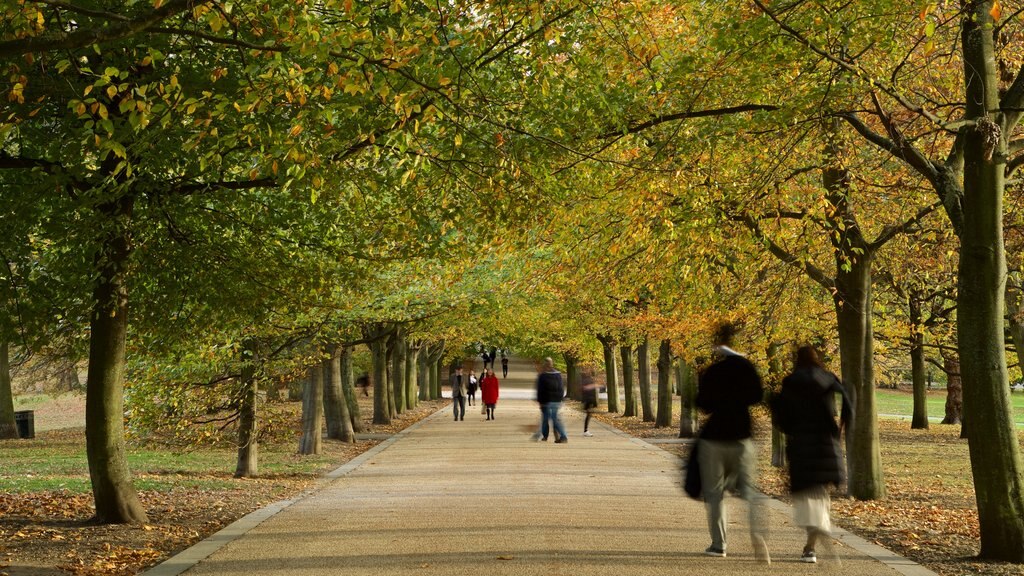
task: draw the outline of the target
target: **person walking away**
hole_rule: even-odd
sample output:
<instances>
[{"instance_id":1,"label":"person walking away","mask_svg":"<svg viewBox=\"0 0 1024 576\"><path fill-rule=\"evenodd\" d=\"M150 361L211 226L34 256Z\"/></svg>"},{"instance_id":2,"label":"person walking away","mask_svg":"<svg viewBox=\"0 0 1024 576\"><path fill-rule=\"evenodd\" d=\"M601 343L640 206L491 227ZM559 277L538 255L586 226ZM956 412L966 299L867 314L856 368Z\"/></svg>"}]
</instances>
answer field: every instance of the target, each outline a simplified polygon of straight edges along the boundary
<instances>
[{"instance_id":1,"label":"person walking away","mask_svg":"<svg viewBox=\"0 0 1024 576\"><path fill-rule=\"evenodd\" d=\"M356 381L356 385L361 388L364 396L370 396L368 391L371 383L369 374L364 372L358 377Z\"/></svg>"},{"instance_id":2,"label":"person walking away","mask_svg":"<svg viewBox=\"0 0 1024 576\"><path fill-rule=\"evenodd\" d=\"M451 377L451 384L453 403L454 416L456 421L464 420L465 410L465 406L466 396L465 398L466 384L465 377L463 376L461 367L459 367Z\"/></svg>"},{"instance_id":3,"label":"person walking away","mask_svg":"<svg viewBox=\"0 0 1024 576\"><path fill-rule=\"evenodd\" d=\"M537 400L541 407L542 415L542 421L541 430L542 440L546 441L549 434L549 424L554 430L557 437L554 443L567 443L568 439L564 428L558 414L565 391L564 385L561 373L556 370L552 359L549 357L544 359L544 371L538 375L537 384Z\"/></svg>"},{"instance_id":4,"label":"person walking away","mask_svg":"<svg viewBox=\"0 0 1024 576\"><path fill-rule=\"evenodd\" d=\"M483 361L483 369L486 370L488 365L488 362L492 360L491 359L488 353L485 347L481 354L481 357Z\"/></svg>"},{"instance_id":5,"label":"person walking away","mask_svg":"<svg viewBox=\"0 0 1024 576\"><path fill-rule=\"evenodd\" d=\"M762 498L753 485L756 474L756 452L751 437L750 407L762 401L763 392L762 382L756 369L750 361L730 347L738 328L732 323L723 323L717 328L714 339L715 361L699 377L696 405L709 416L699 436L698 460L711 540L711 545L704 551L707 556L725 557L727 549L727 511L724 500L726 488L734 483L741 497L748 502L750 521L750 534L756 557L762 562L770 563L770 557L764 540L765 524Z\"/></svg>"},{"instance_id":6,"label":"person walking away","mask_svg":"<svg viewBox=\"0 0 1024 576\"><path fill-rule=\"evenodd\" d=\"M481 391L482 401L486 409L487 420L495 420L494 412L499 395L499 383L498 379L492 370L487 370L481 382Z\"/></svg>"},{"instance_id":7,"label":"person walking away","mask_svg":"<svg viewBox=\"0 0 1024 576\"><path fill-rule=\"evenodd\" d=\"M780 393L772 399L772 411L774 423L786 436L786 453L789 464L790 487L793 498L794 523L806 530L807 538L800 560L806 563L816 563L816 544L820 542L835 556L831 540L829 484L839 486L845 479L842 451L840 444L841 428L851 421L853 412L849 397L836 375L824 369L814 348L810 346L802 346L797 351L793 372L783 379ZM836 425L835 394L841 395L841 425Z\"/></svg>"},{"instance_id":8,"label":"person walking away","mask_svg":"<svg viewBox=\"0 0 1024 576\"><path fill-rule=\"evenodd\" d=\"M503 351L501 362L502 364L503 378L507 378L508 372L508 365L509 361L507 357Z\"/></svg>"},{"instance_id":9,"label":"person walking away","mask_svg":"<svg viewBox=\"0 0 1024 576\"><path fill-rule=\"evenodd\" d=\"M475 405L475 396L479 383L474 373L470 372L467 388L467 395L468 405L471 406ZM481 380L484 374L482 371L481 376Z\"/></svg>"},{"instance_id":10,"label":"person walking away","mask_svg":"<svg viewBox=\"0 0 1024 576\"><path fill-rule=\"evenodd\" d=\"M589 430L589 425L593 412L598 408L598 391L599 387L595 380L592 370L588 368L582 373L581 377L582 397L583 407L586 413L584 425L583 437L592 437L593 435Z\"/></svg>"}]
</instances>

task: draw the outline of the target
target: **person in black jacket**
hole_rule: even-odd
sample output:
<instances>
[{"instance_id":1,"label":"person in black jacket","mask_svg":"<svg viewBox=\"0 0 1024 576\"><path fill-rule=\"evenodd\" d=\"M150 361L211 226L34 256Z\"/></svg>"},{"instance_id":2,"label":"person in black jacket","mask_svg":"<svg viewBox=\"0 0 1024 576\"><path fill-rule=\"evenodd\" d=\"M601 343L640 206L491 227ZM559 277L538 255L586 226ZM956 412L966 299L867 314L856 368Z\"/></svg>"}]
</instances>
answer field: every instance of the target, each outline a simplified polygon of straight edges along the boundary
<instances>
[{"instance_id":1,"label":"person in black jacket","mask_svg":"<svg viewBox=\"0 0 1024 576\"><path fill-rule=\"evenodd\" d=\"M820 542L829 547L831 538L829 485L840 485L845 479L840 440L840 427L836 423L835 397L838 393L842 399L841 424L851 421L852 409L847 394L837 377L823 368L814 347L804 346L798 349L793 372L783 379L781 391L772 401L772 409L775 425L787 436L786 453L789 464L791 492L793 496L794 522L807 531L807 540L800 560L809 563L816 562L815 543Z\"/></svg>"},{"instance_id":2,"label":"person in black jacket","mask_svg":"<svg viewBox=\"0 0 1024 576\"><path fill-rule=\"evenodd\" d=\"M542 413L542 419L541 430L542 440L546 441L549 433L549 423L553 425L556 436L555 443L567 443L567 436L558 414L562 400L565 395L565 390L561 373L554 368L553 359L545 358L543 372L538 375L536 394Z\"/></svg>"},{"instance_id":3,"label":"person in black jacket","mask_svg":"<svg viewBox=\"0 0 1024 576\"><path fill-rule=\"evenodd\" d=\"M716 331L714 341L715 362L699 376L696 406L709 415L699 437L698 461L712 544L704 551L707 556L726 557L726 537L727 513L724 501L726 488L733 485L748 503L750 522L750 532L756 558L770 564L770 557L764 539L764 514L762 500L753 483L756 476L756 453L751 437L750 407L762 401L763 391L761 379L754 365L746 358L730 348L737 329L733 323L722 323Z\"/></svg>"}]
</instances>

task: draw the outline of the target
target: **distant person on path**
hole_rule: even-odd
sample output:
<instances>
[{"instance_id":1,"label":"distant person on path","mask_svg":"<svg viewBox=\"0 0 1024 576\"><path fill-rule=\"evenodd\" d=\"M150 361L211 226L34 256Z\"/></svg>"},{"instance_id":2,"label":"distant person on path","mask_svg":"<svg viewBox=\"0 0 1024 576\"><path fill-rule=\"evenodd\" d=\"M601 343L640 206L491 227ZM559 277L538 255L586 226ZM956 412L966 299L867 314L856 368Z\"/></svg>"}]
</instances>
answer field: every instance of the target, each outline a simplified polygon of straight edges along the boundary
<instances>
[{"instance_id":1,"label":"distant person on path","mask_svg":"<svg viewBox=\"0 0 1024 576\"><path fill-rule=\"evenodd\" d=\"M466 379L462 373L462 369L460 366L451 377L451 385L453 402L454 416L456 421L464 420L465 410L465 405Z\"/></svg>"},{"instance_id":2,"label":"distant person on path","mask_svg":"<svg viewBox=\"0 0 1024 576\"><path fill-rule=\"evenodd\" d=\"M370 378L368 373L364 373L359 376L356 381L356 385L361 388L364 396L369 396L368 391L370 387Z\"/></svg>"},{"instance_id":3,"label":"distant person on path","mask_svg":"<svg viewBox=\"0 0 1024 576\"><path fill-rule=\"evenodd\" d=\"M542 414L541 439L547 441L549 433L549 424L554 427L556 438L555 443L567 443L567 435L558 414L565 394L565 390L561 373L556 370L552 359L549 357L544 359L543 372L538 375L537 384L537 400L541 407Z\"/></svg>"},{"instance_id":4,"label":"distant person on path","mask_svg":"<svg viewBox=\"0 0 1024 576\"><path fill-rule=\"evenodd\" d=\"M488 364L488 362L493 360L492 359L486 350L485 348L481 354L481 357L483 361L483 367L486 371Z\"/></svg>"},{"instance_id":5,"label":"distant person on path","mask_svg":"<svg viewBox=\"0 0 1024 576\"><path fill-rule=\"evenodd\" d=\"M508 358L503 351L502 358L501 363L502 361L503 378L507 378L508 372Z\"/></svg>"},{"instance_id":6,"label":"distant person on path","mask_svg":"<svg viewBox=\"0 0 1024 576\"><path fill-rule=\"evenodd\" d=\"M836 375L824 369L814 348L809 345L798 348L793 372L783 379L780 393L771 401L774 424L787 436L786 449L790 474L790 487L793 498L794 522L806 530L807 538L800 560L806 563L816 563L816 543L820 542L831 551L830 499L828 485L840 485L845 479L840 440L841 428L851 421L853 411L847 393ZM842 395L841 424L836 425L835 394Z\"/></svg>"},{"instance_id":7,"label":"distant person on path","mask_svg":"<svg viewBox=\"0 0 1024 576\"><path fill-rule=\"evenodd\" d=\"M475 405L475 396L479 383L475 375L471 371L469 378L467 387L468 405L471 406ZM481 380L483 377L483 371L481 374Z\"/></svg>"},{"instance_id":8,"label":"distant person on path","mask_svg":"<svg viewBox=\"0 0 1024 576\"><path fill-rule=\"evenodd\" d=\"M698 460L711 540L711 545L704 551L707 556L725 557L727 548L726 532L727 514L724 498L726 489L734 484L739 493L749 504L751 538L756 557L763 562L770 563L770 557L764 540L765 524L762 497L756 490L753 483L756 476L756 452L751 437L750 407L762 401L763 393L762 383L757 371L750 361L730 347L738 330L734 324L724 322L716 330L713 349L716 360L699 376L696 406L710 415L699 435Z\"/></svg>"},{"instance_id":9,"label":"distant person on path","mask_svg":"<svg viewBox=\"0 0 1024 576\"><path fill-rule=\"evenodd\" d=\"M495 420L494 412L499 395L499 383L498 379L492 370L487 370L481 382L481 389L482 401L486 409L487 420Z\"/></svg>"},{"instance_id":10,"label":"distant person on path","mask_svg":"<svg viewBox=\"0 0 1024 576\"><path fill-rule=\"evenodd\" d=\"M589 430L589 424L592 418L592 414L597 408L599 403L598 400L599 387L594 378L592 370L588 368L582 373L581 377L582 397L583 407L586 413L583 435L585 437L592 437L593 435Z\"/></svg>"}]
</instances>

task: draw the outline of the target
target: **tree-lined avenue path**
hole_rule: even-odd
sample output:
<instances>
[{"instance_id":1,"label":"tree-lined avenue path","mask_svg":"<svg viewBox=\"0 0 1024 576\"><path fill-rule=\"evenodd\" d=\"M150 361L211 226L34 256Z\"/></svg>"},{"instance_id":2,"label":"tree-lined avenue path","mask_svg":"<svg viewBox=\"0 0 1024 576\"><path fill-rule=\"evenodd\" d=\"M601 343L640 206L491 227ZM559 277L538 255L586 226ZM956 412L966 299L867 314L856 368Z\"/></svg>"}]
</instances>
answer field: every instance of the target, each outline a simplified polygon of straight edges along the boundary
<instances>
[{"instance_id":1,"label":"tree-lined avenue path","mask_svg":"<svg viewBox=\"0 0 1024 576\"><path fill-rule=\"evenodd\" d=\"M932 574L922 568L842 532L837 550L843 563L800 564L797 559L803 543L802 531L792 525L787 507L775 501L771 506L771 567L755 562L747 533L745 507L739 499L730 499L729 558L708 558L701 553L709 543L703 504L686 498L681 490L678 459L665 451L593 421L591 438L582 437L582 414L562 408L570 439L565 445L529 440L540 415L532 398L533 364L516 360L503 386L494 421L485 421L478 405L468 409L465 421L455 422L448 407L377 447L336 472L317 489L294 501L267 508L148 572L153 576L186 572L190 575L326 574L553 575L739 574L756 573L806 574ZM864 551L897 563L895 567L871 557Z\"/></svg>"}]
</instances>

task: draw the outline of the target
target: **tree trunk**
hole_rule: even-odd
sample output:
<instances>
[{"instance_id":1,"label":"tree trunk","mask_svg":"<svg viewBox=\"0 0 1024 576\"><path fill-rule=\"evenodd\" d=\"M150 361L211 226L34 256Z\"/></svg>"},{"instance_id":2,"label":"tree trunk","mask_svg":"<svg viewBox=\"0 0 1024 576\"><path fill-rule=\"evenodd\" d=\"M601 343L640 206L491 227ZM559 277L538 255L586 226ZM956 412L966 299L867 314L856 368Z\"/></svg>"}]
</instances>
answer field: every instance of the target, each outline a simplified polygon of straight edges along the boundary
<instances>
[{"instance_id":1,"label":"tree trunk","mask_svg":"<svg viewBox=\"0 0 1024 576\"><path fill-rule=\"evenodd\" d=\"M911 330L910 339L910 348L912 372L913 400L913 412L911 429L925 429L929 427L927 403L927 383L924 352L924 334L920 299L916 291L911 290L909 296L909 310Z\"/></svg>"},{"instance_id":2,"label":"tree trunk","mask_svg":"<svg viewBox=\"0 0 1024 576\"><path fill-rule=\"evenodd\" d=\"M631 346L620 346L620 354L622 359L623 375L623 386L625 393L624 401L625 405L623 416L630 417L634 417L638 414L635 387L635 377L633 361L633 352Z\"/></svg>"},{"instance_id":3,"label":"tree trunk","mask_svg":"<svg viewBox=\"0 0 1024 576\"><path fill-rule=\"evenodd\" d=\"M608 410L609 413L618 413L620 409L619 400L618 372L615 351L615 343L611 336L601 335L597 336L602 345L604 356Z\"/></svg>"},{"instance_id":4,"label":"tree trunk","mask_svg":"<svg viewBox=\"0 0 1024 576\"><path fill-rule=\"evenodd\" d=\"M582 400L582 386L580 376L580 372L576 356L569 351L563 354L566 365L566 388L570 399L577 400Z\"/></svg>"},{"instance_id":5,"label":"tree trunk","mask_svg":"<svg viewBox=\"0 0 1024 576\"><path fill-rule=\"evenodd\" d=\"M649 343L649 338L645 335L643 340L637 351L639 386L643 422L654 422L655 418L652 401L652 383L650 366Z\"/></svg>"},{"instance_id":6,"label":"tree trunk","mask_svg":"<svg viewBox=\"0 0 1024 576\"><path fill-rule=\"evenodd\" d=\"M357 392L354 388L353 367L352 357L353 351L353 346L342 346L339 352L340 374L342 391L344 396L351 425L354 434L362 433L365 427L362 420L361 411L358 402Z\"/></svg>"},{"instance_id":7,"label":"tree trunk","mask_svg":"<svg viewBox=\"0 0 1024 576\"><path fill-rule=\"evenodd\" d=\"M0 439L15 439L19 437L15 419L13 398L12 381L10 369L9 341L5 338L0 338Z\"/></svg>"},{"instance_id":8,"label":"tree trunk","mask_svg":"<svg viewBox=\"0 0 1024 576\"><path fill-rule=\"evenodd\" d=\"M406 394L406 369L407 343L403 330L400 329L395 333L392 356L392 366L393 392L395 412L399 414L404 412L406 405L405 392Z\"/></svg>"},{"instance_id":9,"label":"tree trunk","mask_svg":"<svg viewBox=\"0 0 1024 576\"><path fill-rule=\"evenodd\" d=\"M258 374L257 365L259 361L258 352L250 341L244 345L242 366L240 382L242 388L240 392L241 399L239 412L236 469L234 474L235 478L252 477L258 475L258 444L257 440L258 422L257 416L258 396Z\"/></svg>"},{"instance_id":10,"label":"tree trunk","mask_svg":"<svg viewBox=\"0 0 1024 576\"><path fill-rule=\"evenodd\" d=\"M106 219L95 261L95 276L92 301L94 306L90 324L90 340L86 403L86 448L95 507L95 521L102 523L145 523L148 518L132 484L125 453L123 400L128 304L127 269L131 250L128 226L135 198L126 195L100 208Z\"/></svg>"},{"instance_id":11,"label":"tree trunk","mask_svg":"<svg viewBox=\"0 0 1024 576\"><path fill-rule=\"evenodd\" d=\"M395 418L397 414L395 399L395 379L393 373L394 367L393 362L394 360L397 337L396 333L392 333L385 343L385 384L384 388L386 395L386 408L389 419Z\"/></svg>"},{"instance_id":12,"label":"tree trunk","mask_svg":"<svg viewBox=\"0 0 1024 576\"><path fill-rule=\"evenodd\" d=\"M419 401L425 401L429 399L430 383L430 364L429 360L431 353L431 346L428 344L422 344L417 357L418 366L417 373L417 381L419 388Z\"/></svg>"},{"instance_id":13,"label":"tree trunk","mask_svg":"<svg viewBox=\"0 0 1024 576\"><path fill-rule=\"evenodd\" d=\"M341 406L345 401L341 388L340 378L336 379L333 376L333 363L332 358L327 358L322 363L324 383L323 391L324 414L326 430L326 438L334 440L341 440L343 432L343 426ZM350 422L345 422L350 426Z\"/></svg>"},{"instance_id":14,"label":"tree trunk","mask_svg":"<svg viewBox=\"0 0 1024 576\"><path fill-rule=\"evenodd\" d=\"M387 349L386 343L382 338L370 342L374 395L373 404L374 408L372 421L374 425L387 424L391 422L390 410L388 400L387 363Z\"/></svg>"},{"instance_id":15,"label":"tree trunk","mask_svg":"<svg viewBox=\"0 0 1024 576\"><path fill-rule=\"evenodd\" d=\"M411 410L416 407L417 400L416 381L416 370L420 347L406 340L406 345L405 372L404 379L406 388L404 393L405 403L405 409Z\"/></svg>"},{"instance_id":16,"label":"tree trunk","mask_svg":"<svg viewBox=\"0 0 1024 576\"><path fill-rule=\"evenodd\" d=\"M993 0L964 0L961 22L965 92L965 119L975 124L964 129L964 171L963 220L958 281L958 347L964 383L964 417L970 428L968 440L976 497L981 539L980 558L1024 563L1024 475L1017 432L1013 419L1004 349L1004 297L1006 270L1003 234L1003 201L1008 140L1015 126L1006 124L1007 117L1020 117L1016 110L1002 110L994 44Z\"/></svg>"},{"instance_id":17,"label":"tree trunk","mask_svg":"<svg viewBox=\"0 0 1024 576\"><path fill-rule=\"evenodd\" d=\"M945 406L944 418L941 423L950 425L961 424L963 413L963 392L959 359L951 353L943 352L943 358L944 370L947 375L947 392Z\"/></svg>"},{"instance_id":18,"label":"tree trunk","mask_svg":"<svg viewBox=\"0 0 1024 576\"><path fill-rule=\"evenodd\" d=\"M663 339L660 344L659 351L659 358L657 363L659 371L658 380L658 408L655 425L657 427L666 427L671 426L672 420L672 391L671 387L672 375L672 364L671 341L668 339Z\"/></svg>"},{"instance_id":19,"label":"tree trunk","mask_svg":"<svg viewBox=\"0 0 1024 576\"><path fill-rule=\"evenodd\" d=\"M678 362L677 373L681 412L679 438L692 438L696 436L698 428L697 411L696 406L697 378L695 370L684 361L681 357Z\"/></svg>"},{"instance_id":20,"label":"tree trunk","mask_svg":"<svg viewBox=\"0 0 1024 576\"><path fill-rule=\"evenodd\" d=\"M442 375L447 377L447 373L443 370L443 361L440 356L433 364L432 373L432 392L435 400L443 398L442 389Z\"/></svg>"},{"instance_id":21,"label":"tree trunk","mask_svg":"<svg viewBox=\"0 0 1024 576\"><path fill-rule=\"evenodd\" d=\"M336 435L328 437L347 443L355 443L355 433L348 407L343 384L343 365L344 347L338 344L331 346L331 356L328 362L329 370L327 374L327 388L332 390L331 395L338 395L334 400L338 411L340 430L336 431Z\"/></svg>"},{"instance_id":22,"label":"tree trunk","mask_svg":"<svg viewBox=\"0 0 1024 576\"><path fill-rule=\"evenodd\" d=\"M299 454L306 455L317 455L321 453L322 445L323 398L324 374L322 363L310 366L308 379L303 389L302 420L302 436L300 441Z\"/></svg>"},{"instance_id":23,"label":"tree trunk","mask_svg":"<svg viewBox=\"0 0 1024 576\"><path fill-rule=\"evenodd\" d=\"M1020 273L1015 273L1007 278L1006 301L1008 330L1015 350L1018 366L1024 372L1024 287L1020 282Z\"/></svg>"}]
</instances>

